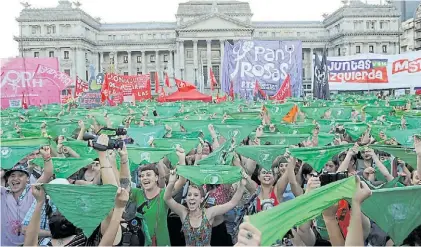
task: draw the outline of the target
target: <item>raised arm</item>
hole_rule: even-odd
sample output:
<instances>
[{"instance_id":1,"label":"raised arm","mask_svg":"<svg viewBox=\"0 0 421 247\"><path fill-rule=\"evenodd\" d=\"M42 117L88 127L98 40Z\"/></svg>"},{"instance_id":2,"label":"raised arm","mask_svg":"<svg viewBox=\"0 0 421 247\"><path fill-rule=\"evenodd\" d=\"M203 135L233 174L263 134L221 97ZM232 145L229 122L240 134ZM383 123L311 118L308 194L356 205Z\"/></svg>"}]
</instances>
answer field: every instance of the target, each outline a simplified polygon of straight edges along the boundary
<instances>
[{"instance_id":1,"label":"raised arm","mask_svg":"<svg viewBox=\"0 0 421 247\"><path fill-rule=\"evenodd\" d=\"M359 146L356 142L353 147L349 149L347 153L345 158L340 165L337 171L338 173L343 172L347 170L349 170L350 160L351 162L352 157L358 153Z\"/></svg>"},{"instance_id":2,"label":"raised arm","mask_svg":"<svg viewBox=\"0 0 421 247\"><path fill-rule=\"evenodd\" d=\"M414 136L414 145L417 157L417 169L418 177L421 178L421 137L419 136Z\"/></svg>"},{"instance_id":3,"label":"raised arm","mask_svg":"<svg viewBox=\"0 0 421 247\"><path fill-rule=\"evenodd\" d=\"M178 203L174 200L172 196L172 192L174 188L174 186L177 180L177 176L175 170L170 170L170 175L169 182L166 188L164 195L164 199L168 207L179 216L183 222L187 214L188 213L186 208L182 205Z\"/></svg>"},{"instance_id":4,"label":"raised arm","mask_svg":"<svg viewBox=\"0 0 421 247\"><path fill-rule=\"evenodd\" d=\"M345 240L342 233L337 220L336 218L336 214L338 209L338 204L336 204L326 209L323 213L323 220L325 221L326 227L329 237L330 243L331 241L332 246L344 246L345 242Z\"/></svg>"},{"instance_id":5,"label":"raised arm","mask_svg":"<svg viewBox=\"0 0 421 247\"><path fill-rule=\"evenodd\" d=\"M303 190L298 182L297 182L294 170L296 163L296 159L291 157L289 157L288 162L287 170L286 170L290 186L291 186L291 190L296 197L299 196L303 194Z\"/></svg>"},{"instance_id":6,"label":"raised arm","mask_svg":"<svg viewBox=\"0 0 421 247\"><path fill-rule=\"evenodd\" d=\"M364 235L362 218L361 205L365 199L371 196L371 191L365 182L361 182L358 176L356 176L357 182L357 189L352 200L352 209L350 223L347 236L345 242L345 246L364 246Z\"/></svg>"},{"instance_id":7,"label":"raised arm","mask_svg":"<svg viewBox=\"0 0 421 247\"><path fill-rule=\"evenodd\" d=\"M237 206L241 199L243 195L245 188L246 182L247 184L246 179L243 178L234 195L229 202L228 202L224 204L215 206L208 209L207 210L207 215L210 220L218 216L225 214L236 206Z\"/></svg>"},{"instance_id":8,"label":"raised arm","mask_svg":"<svg viewBox=\"0 0 421 247\"><path fill-rule=\"evenodd\" d=\"M379 169L380 171L387 180L388 182L393 180L394 178L389 172L388 170L383 164L380 160L376 153L371 149L369 153L371 156L373 160Z\"/></svg>"},{"instance_id":9,"label":"raised arm","mask_svg":"<svg viewBox=\"0 0 421 247\"><path fill-rule=\"evenodd\" d=\"M39 151L42 156L44 160L44 168L43 172L41 176L37 181L37 183L49 183L51 178L53 175L53 165L51 155L51 150L49 146L43 146Z\"/></svg>"},{"instance_id":10,"label":"raised arm","mask_svg":"<svg viewBox=\"0 0 421 247\"><path fill-rule=\"evenodd\" d=\"M123 143L123 148L118 150L118 152L120 156L120 186L126 190L126 191L130 192L131 186L131 179L129 161L128 154L125 143L124 145Z\"/></svg>"},{"instance_id":11,"label":"raised arm","mask_svg":"<svg viewBox=\"0 0 421 247\"><path fill-rule=\"evenodd\" d=\"M105 231L99 244L99 246L113 246L118 231L121 226L120 223L127 202L129 198L129 192L127 191L123 188L119 188L117 192L115 203L115 205L111 218L110 223Z\"/></svg>"},{"instance_id":12,"label":"raised arm","mask_svg":"<svg viewBox=\"0 0 421 247\"><path fill-rule=\"evenodd\" d=\"M32 193L36 200L36 206L29 224L27 228L25 233L24 246L38 246L38 237L40 229L41 213L42 210L45 202L45 193L42 187L38 184L39 185L32 185Z\"/></svg>"}]
</instances>

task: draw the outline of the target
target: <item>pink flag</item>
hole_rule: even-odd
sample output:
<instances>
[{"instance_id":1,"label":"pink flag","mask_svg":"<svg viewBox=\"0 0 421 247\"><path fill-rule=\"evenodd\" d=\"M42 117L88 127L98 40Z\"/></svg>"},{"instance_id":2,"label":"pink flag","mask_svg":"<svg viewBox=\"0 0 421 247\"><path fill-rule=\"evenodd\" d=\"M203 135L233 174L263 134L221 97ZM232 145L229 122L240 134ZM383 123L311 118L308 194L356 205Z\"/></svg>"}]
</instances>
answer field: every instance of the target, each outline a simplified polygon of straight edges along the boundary
<instances>
[{"instance_id":1,"label":"pink flag","mask_svg":"<svg viewBox=\"0 0 421 247\"><path fill-rule=\"evenodd\" d=\"M66 88L72 84L72 80L69 75L63 72L59 71L55 70L57 69L46 67L48 66L42 65L40 64L35 72L34 78L45 78L50 80L61 90L65 89Z\"/></svg>"}]
</instances>

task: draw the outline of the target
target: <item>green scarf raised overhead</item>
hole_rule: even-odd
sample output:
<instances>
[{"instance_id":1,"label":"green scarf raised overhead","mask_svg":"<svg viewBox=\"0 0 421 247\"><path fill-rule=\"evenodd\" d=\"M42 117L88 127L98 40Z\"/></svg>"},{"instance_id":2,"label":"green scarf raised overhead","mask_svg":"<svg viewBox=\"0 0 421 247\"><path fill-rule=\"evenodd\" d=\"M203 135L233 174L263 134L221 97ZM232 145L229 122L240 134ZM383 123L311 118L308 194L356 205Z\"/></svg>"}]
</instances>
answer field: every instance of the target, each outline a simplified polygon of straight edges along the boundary
<instances>
[{"instance_id":1,"label":"green scarf raised overhead","mask_svg":"<svg viewBox=\"0 0 421 247\"><path fill-rule=\"evenodd\" d=\"M114 206L117 187L110 185L103 185L99 186L95 185L86 185L82 186L76 185L48 184L43 184L46 194L50 196L51 200L65 218L77 227L83 230L85 236L90 237L94 231L107 216L110 213Z\"/></svg>"},{"instance_id":2,"label":"green scarf raised overhead","mask_svg":"<svg viewBox=\"0 0 421 247\"><path fill-rule=\"evenodd\" d=\"M417 226L421 225L421 217L420 213L421 203L421 186L408 186L406 187L374 190L371 197L365 200L362 205L362 212L379 226L386 234L390 236L396 246L400 246L407 237Z\"/></svg>"},{"instance_id":3,"label":"green scarf raised overhead","mask_svg":"<svg viewBox=\"0 0 421 247\"><path fill-rule=\"evenodd\" d=\"M356 140L362 136L367 129L368 127L369 126L365 123L352 123L348 122L343 124L347 134L354 140Z\"/></svg>"},{"instance_id":4,"label":"green scarf raised overhead","mask_svg":"<svg viewBox=\"0 0 421 247\"><path fill-rule=\"evenodd\" d=\"M68 178L76 172L85 167L89 165L93 162L93 159L87 158L52 158L52 161L54 169L53 170L56 177L57 178L62 178L66 179ZM44 161L42 158L38 158L31 161L36 165L42 167L44 167Z\"/></svg>"},{"instance_id":5,"label":"green scarf raised overhead","mask_svg":"<svg viewBox=\"0 0 421 247\"><path fill-rule=\"evenodd\" d=\"M64 144L62 145L69 147L75 151L81 158L83 158L88 159L86 158L94 159L98 158L98 154L97 153L93 148L88 146L88 142L82 141L66 141L62 143Z\"/></svg>"},{"instance_id":6,"label":"green scarf raised overhead","mask_svg":"<svg viewBox=\"0 0 421 247\"><path fill-rule=\"evenodd\" d=\"M134 140L136 144L142 147L146 147L150 145L148 145L148 141L152 138L163 138L166 132L165 127L163 126L145 126L147 127L129 128L127 131L129 136Z\"/></svg>"},{"instance_id":7,"label":"green scarf raised overhead","mask_svg":"<svg viewBox=\"0 0 421 247\"><path fill-rule=\"evenodd\" d=\"M250 222L262 233L261 240L261 246L272 246L277 240L282 238L292 227L300 225L312 219L321 214L325 210L342 199L352 198L356 189L356 184L355 177L350 177L318 188L311 192L282 203L270 210L265 211L249 216Z\"/></svg>"},{"instance_id":8,"label":"green scarf raised overhead","mask_svg":"<svg viewBox=\"0 0 421 247\"><path fill-rule=\"evenodd\" d=\"M278 130L281 134L295 134L293 135L300 134L311 134L314 129L317 126L314 124L276 124L276 126Z\"/></svg>"},{"instance_id":9,"label":"green scarf raised overhead","mask_svg":"<svg viewBox=\"0 0 421 247\"><path fill-rule=\"evenodd\" d=\"M261 146L239 146L235 148L235 151L239 154L247 158L249 158L255 161L266 170L271 170L273 162L277 157L282 155L285 154L285 151L288 146L286 145L263 145Z\"/></svg>"},{"instance_id":10,"label":"green scarf raised overhead","mask_svg":"<svg viewBox=\"0 0 421 247\"><path fill-rule=\"evenodd\" d=\"M21 139L1 139L1 165L2 169L10 169L16 165L17 163L28 155L37 150L41 147L49 144L49 140L45 138L23 138Z\"/></svg>"},{"instance_id":11,"label":"green scarf raised overhead","mask_svg":"<svg viewBox=\"0 0 421 247\"><path fill-rule=\"evenodd\" d=\"M214 125L215 130L228 141L232 140L234 137L235 143L237 146L257 128L257 125L233 125L217 124L219 125Z\"/></svg>"},{"instance_id":12,"label":"green scarf raised overhead","mask_svg":"<svg viewBox=\"0 0 421 247\"><path fill-rule=\"evenodd\" d=\"M270 143L270 145L296 145L309 138L310 138L310 135L308 134L265 134L260 137L259 137L261 146L267 144L265 143Z\"/></svg>"},{"instance_id":13,"label":"green scarf raised overhead","mask_svg":"<svg viewBox=\"0 0 421 247\"><path fill-rule=\"evenodd\" d=\"M392 155L397 158L404 161L409 164L409 165L415 169L417 166L417 157L414 149L400 146L380 145L370 145L372 148L378 150L383 151Z\"/></svg>"},{"instance_id":14,"label":"green scarf raised overhead","mask_svg":"<svg viewBox=\"0 0 421 247\"><path fill-rule=\"evenodd\" d=\"M347 144L343 145L320 147L313 148L315 147L295 148L289 149L292 156L305 162L312 166L317 172L320 172L328 161L332 159L332 157L352 147L352 144Z\"/></svg>"},{"instance_id":15,"label":"green scarf raised overhead","mask_svg":"<svg viewBox=\"0 0 421 247\"><path fill-rule=\"evenodd\" d=\"M155 163L159 161L166 156L172 152L174 152L174 149L170 148L154 148L138 147L130 145L131 146L127 146L127 148L130 164L130 169L131 171L136 170L139 165L146 164Z\"/></svg>"},{"instance_id":16,"label":"green scarf raised overhead","mask_svg":"<svg viewBox=\"0 0 421 247\"><path fill-rule=\"evenodd\" d=\"M176 146L178 145L185 150L185 153L189 153L192 149L196 148L199 143L199 141L196 137L196 139L178 139L168 138L164 138L162 139L154 139L153 143L155 148L171 148L175 150ZM171 163L172 165L177 164L178 160L178 155L177 157L176 152L172 152L167 156Z\"/></svg>"},{"instance_id":17,"label":"green scarf raised overhead","mask_svg":"<svg viewBox=\"0 0 421 247\"><path fill-rule=\"evenodd\" d=\"M421 128L417 128L419 129L414 129L394 130L390 130L386 131L386 136L387 134L388 139L393 138L395 138L399 144L400 144L406 147L413 147L414 143L414 141L413 136L416 134L421 134Z\"/></svg>"},{"instance_id":18,"label":"green scarf raised overhead","mask_svg":"<svg viewBox=\"0 0 421 247\"><path fill-rule=\"evenodd\" d=\"M241 180L242 178L241 168L234 166L226 166L204 165L198 166L177 166L177 174L189 180L193 183L197 185L212 184L232 184L237 182Z\"/></svg>"}]
</instances>

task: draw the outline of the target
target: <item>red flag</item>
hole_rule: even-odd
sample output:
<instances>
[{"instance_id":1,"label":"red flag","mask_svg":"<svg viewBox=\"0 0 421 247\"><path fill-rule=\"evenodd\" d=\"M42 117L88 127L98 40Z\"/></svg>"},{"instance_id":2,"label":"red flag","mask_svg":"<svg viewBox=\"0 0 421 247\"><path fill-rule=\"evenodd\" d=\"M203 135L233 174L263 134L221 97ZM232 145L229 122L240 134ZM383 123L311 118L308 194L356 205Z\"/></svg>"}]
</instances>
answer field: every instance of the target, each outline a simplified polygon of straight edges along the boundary
<instances>
[{"instance_id":1,"label":"red flag","mask_svg":"<svg viewBox=\"0 0 421 247\"><path fill-rule=\"evenodd\" d=\"M188 82L181 80L175 78L175 82L178 89L178 91L185 92L195 89L197 88L192 84Z\"/></svg>"},{"instance_id":2,"label":"red flag","mask_svg":"<svg viewBox=\"0 0 421 247\"><path fill-rule=\"evenodd\" d=\"M159 81L158 72L155 72L155 92L158 93L159 91L160 86Z\"/></svg>"},{"instance_id":3,"label":"red flag","mask_svg":"<svg viewBox=\"0 0 421 247\"><path fill-rule=\"evenodd\" d=\"M22 108L24 109L28 109L28 106L24 93L22 93Z\"/></svg>"},{"instance_id":4,"label":"red flag","mask_svg":"<svg viewBox=\"0 0 421 247\"><path fill-rule=\"evenodd\" d=\"M75 90L74 94L74 98L78 98L83 92L85 92L89 91L89 86L88 82L87 82L83 80L77 76L76 79Z\"/></svg>"},{"instance_id":5,"label":"red flag","mask_svg":"<svg viewBox=\"0 0 421 247\"><path fill-rule=\"evenodd\" d=\"M169 77L167 73L165 73L165 83L166 87L170 87L170 82Z\"/></svg>"},{"instance_id":6,"label":"red flag","mask_svg":"<svg viewBox=\"0 0 421 247\"><path fill-rule=\"evenodd\" d=\"M224 97L219 97L219 93L217 96L216 103L221 103L227 101L227 95L223 96Z\"/></svg>"},{"instance_id":7,"label":"red flag","mask_svg":"<svg viewBox=\"0 0 421 247\"><path fill-rule=\"evenodd\" d=\"M261 89L259 82L258 83L257 79L255 83L254 96L258 93L260 93L262 96L263 97L266 99L266 97L267 97L265 92Z\"/></svg>"},{"instance_id":8,"label":"red flag","mask_svg":"<svg viewBox=\"0 0 421 247\"><path fill-rule=\"evenodd\" d=\"M101 90L101 102L104 103L108 98L109 100L110 92L109 79L107 74L103 77L105 77L104 82L102 85Z\"/></svg>"},{"instance_id":9,"label":"red flag","mask_svg":"<svg viewBox=\"0 0 421 247\"><path fill-rule=\"evenodd\" d=\"M291 89L290 76L288 75L286 79L285 79L283 83L275 95L270 97L270 100L282 101L286 99L287 97L291 97L292 93L291 94Z\"/></svg>"},{"instance_id":10,"label":"red flag","mask_svg":"<svg viewBox=\"0 0 421 247\"><path fill-rule=\"evenodd\" d=\"M211 91L215 90L214 89L214 86L218 85L217 84L215 76L213 72L212 68L210 68L210 77L211 81L210 85L211 87Z\"/></svg>"}]
</instances>

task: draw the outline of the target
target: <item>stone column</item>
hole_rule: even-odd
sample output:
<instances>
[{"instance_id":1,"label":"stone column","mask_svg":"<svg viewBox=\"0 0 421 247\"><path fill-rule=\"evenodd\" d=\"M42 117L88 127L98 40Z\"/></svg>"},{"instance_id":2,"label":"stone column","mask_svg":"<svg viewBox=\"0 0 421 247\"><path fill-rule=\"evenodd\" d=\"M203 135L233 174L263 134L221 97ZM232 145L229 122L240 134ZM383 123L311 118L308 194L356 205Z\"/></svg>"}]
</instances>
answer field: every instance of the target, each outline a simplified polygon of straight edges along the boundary
<instances>
[{"instance_id":1,"label":"stone column","mask_svg":"<svg viewBox=\"0 0 421 247\"><path fill-rule=\"evenodd\" d=\"M183 81L185 78L185 67L184 50L184 41L180 41L180 68L181 74L180 72L181 78Z\"/></svg>"},{"instance_id":2,"label":"stone column","mask_svg":"<svg viewBox=\"0 0 421 247\"><path fill-rule=\"evenodd\" d=\"M146 55L146 51L141 51L142 67L142 74L145 75L146 73L146 60L147 62Z\"/></svg>"},{"instance_id":3,"label":"stone column","mask_svg":"<svg viewBox=\"0 0 421 247\"><path fill-rule=\"evenodd\" d=\"M114 54L114 73L118 74L118 51L115 51Z\"/></svg>"},{"instance_id":4,"label":"stone column","mask_svg":"<svg viewBox=\"0 0 421 247\"><path fill-rule=\"evenodd\" d=\"M347 48L347 55L350 56L352 55L351 47L351 43L348 43Z\"/></svg>"},{"instance_id":5,"label":"stone column","mask_svg":"<svg viewBox=\"0 0 421 247\"><path fill-rule=\"evenodd\" d=\"M223 85L222 84L223 68L224 59L225 40L220 40L220 63L219 74L220 72L219 78L219 82L218 80L219 85Z\"/></svg>"},{"instance_id":6,"label":"stone column","mask_svg":"<svg viewBox=\"0 0 421 247\"><path fill-rule=\"evenodd\" d=\"M73 54L72 64L71 75L72 79L76 80L77 72L77 49L76 47L72 47L70 52Z\"/></svg>"},{"instance_id":7,"label":"stone column","mask_svg":"<svg viewBox=\"0 0 421 247\"><path fill-rule=\"evenodd\" d=\"M104 62L104 52L100 52L100 65L98 73L99 71L101 74L104 70L103 66Z\"/></svg>"},{"instance_id":8,"label":"stone column","mask_svg":"<svg viewBox=\"0 0 421 247\"><path fill-rule=\"evenodd\" d=\"M131 55L132 55L131 51L127 51L128 55L128 74L131 75L132 75L132 59Z\"/></svg>"},{"instance_id":9,"label":"stone column","mask_svg":"<svg viewBox=\"0 0 421 247\"><path fill-rule=\"evenodd\" d=\"M178 40L175 44L174 61L174 71L173 73L175 78L181 78L180 75L180 60L181 62L180 55L179 42Z\"/></svg>"},{"instance_id":10,"label":"stone column","mask_svg":"<svg viewBox=\"0 0 421 247\"><path fill-rule=\"evenodd\" d=\"M211 48L211 44L212 40L206 40L207 44L207 68L208 82L205 82L207 86L210 86L210 68L212 67Z\"/></svg>"},{"instance_id":11,"label":"stone column","mask_svg":"<svg viewBox=\"0 0 421 247\"><path fill-rule=\"evenodd\" d=\"M159 52L157 49L155 52L155 59L156 71L158 75L158 78L159 82L158 82L159 84L161 80L160 65Z\"/></svg>"},{"instance_id":12,"label":"stone column","mask_svg":"<svg viewBox=\"0 0 421 247\"><path fill-rule=\"evenodd\" d=\"M197 75L198 67L198 40L193 40L193 54L194 70L194 82L196 86L198 83L198 73Z\"/></svg>"},{"instance_id":13,"label":"stone column","mask_svg":"<svg viewBox=\"0 0 421 247\"><path fill-rule=\"evenodd\" d=\"M174 75L173 76L174 71L173 54L173 50L169 50L169 56L168 69L169 67L167 74L168 72L168 76L170 77L173 77Z\"/></svg>"},{"instance_id":14,"label":"stone column","mask_svg":"<svg viewBox=\"0 0 421 247\"><path fill-rule=\"evenodd\" d=\"M310 48L310 56L311 62L310 60L311 64L311 83L312 81L311 85L312 90L313 89L314 71L314 48Z\"/></svg>"}]
</instances>

